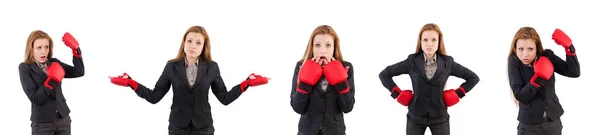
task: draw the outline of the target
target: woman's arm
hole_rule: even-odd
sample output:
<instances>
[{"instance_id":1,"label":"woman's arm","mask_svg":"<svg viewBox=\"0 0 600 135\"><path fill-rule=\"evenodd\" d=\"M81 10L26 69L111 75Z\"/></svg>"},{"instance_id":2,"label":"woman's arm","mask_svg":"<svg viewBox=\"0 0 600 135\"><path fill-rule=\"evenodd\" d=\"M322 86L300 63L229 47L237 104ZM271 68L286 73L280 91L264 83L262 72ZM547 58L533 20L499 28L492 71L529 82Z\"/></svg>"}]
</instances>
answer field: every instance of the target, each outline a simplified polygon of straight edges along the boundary
<instances>
[{"instance_id":1,"label":"woman's arm","mask_svg":"<svg viewBox=\"0 0 600 135\"><path fill-rule=\"evenodd\" d=\"M514 96L519 102L524 103L528 103L534 98L537 93L539 89L528 82L530 81L525 81L521 73L520 60L513 56L510 56L508 60L508 73L509 83L514 95Z\"/></svg>"},{"instance_id":2,"label":"woman's arm","mask_svg":"<svg viewBox=\"0 0 600 135\"><path fill-rule=\"evenodd\" d=\"M580 76L580 67L579 62L576 55L571 56L569 55L566 56L566 61L562 60L561 58L554 54L553 50L546 49L543 54L545 56L551 61L553 66L554 66L555 72L561 75L575 78Z\"/></svg>"},{"instance_id":3,"label":"woman's arm","mask_svg":"<svg viewBox=\"0 0 600 135\"><path fill-rule=\"evenodd\" d=\"M340 105L340 110L344 113L348 113L352 111L355 103L355 97L354 99L355 92L354 77L353 70L353 66L351 63L347 63L346 68L347 66L348 71L347 72L348 76L347 80L347 84L343 83L341 84L343 85L347 85L347 88L340 88L339 86L335 87L339 91L338 102L339 107ZM344 90L348 89L347 90L347 91Z\"/></svg>"},{"instance_id":4,"label":"woman's arm","mask_svg":"<svg viewBox=\"0 0 600 135\"><path fill-rule=\"evenodd\" d=\"M298 75L300 68L300 66L303 64L300 62L298 62L295 67L292 81L291 96L291 105L294 111L299 114L303 114L304 113L307 106L308 100L308 94L298 92L297 90L298 88L298 83L300 83L298 79ZM311 88L304 88L307 89L306 92L309 92Z\"/></svg>"},{"instance_id":5,"label":"woman's arm","mask_svg":"<svg viewBox=\"0 0 600 135\"><path fill-rule=\"evenodd\" d=\"M134 82L134 85L130 87L132 87L138 96L145 99L152 104L155 104L159 102L166 94L169 90L171 86L171 81L169 77L171 72L167 72L171 69L171 67L170 63L167 63L161 75L155 85L154 89L147 88L147 87L136 82Z\"/></svg>"},{"instance_id":6,"label":"woman's arm","mask_svg":"<svg viewBox=\"0 0 600 135\"><path fill-rule=\"evenodd\" d=\"M42 84L36 84L33 79L31 73L31 71L27 64L21 63L19 66L19 72L21 84L24 91L30 101L34 104L39 106L42 105L49 99L54 96L53 95L54 91L47 88Z\"/></svg>"},{"instance_id":7,"label":"woman's arm","mask_svg":"<svg viewBox=\"0 0 600 135\"><path fill-rule=\"evenodd\" d=\"M391 92L392 99L393 98L397 98L400 93L399 94L400 91L395 92L394 88L398 85L393 81L393 77L398 76L404 74L408 74L412 61L413 54L412 56L411 54L408 58L400 62L388 66L380 72L379 77L382 84L387 90Z\"/></svg>"},{"instance_id":8,"label":"woman's arm","mask_svg":"<svg viewBox=\"0 0 600 135\"><path fill-rule=\"evenodd\" d=\"M210 69L215 69L210 71L213 72L217 74L217 76L215 80L211 83L211 88L213 93L217 98L223 105L228 105L234 101L243 93L241 88L239 84L235 86L229 91L228 91L224 82L221 76L220 75L220 70L218 64L215 62L213 62L214 65L209 65Z\"/></svg>"}]
</instances>

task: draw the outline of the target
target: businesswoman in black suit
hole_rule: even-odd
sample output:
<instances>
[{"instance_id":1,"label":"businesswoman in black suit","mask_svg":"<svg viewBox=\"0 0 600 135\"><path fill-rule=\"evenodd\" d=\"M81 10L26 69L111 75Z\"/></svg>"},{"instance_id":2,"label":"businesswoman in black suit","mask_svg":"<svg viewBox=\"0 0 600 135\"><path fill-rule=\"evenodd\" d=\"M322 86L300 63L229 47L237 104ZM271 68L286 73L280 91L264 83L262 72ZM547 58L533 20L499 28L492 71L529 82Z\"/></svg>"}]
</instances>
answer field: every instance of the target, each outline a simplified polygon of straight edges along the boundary
<instances>
[{"instance_id":1,"label":"businesswoman in black suit","mask_svg":"<svg viewBox=\"0 0 600 135\"><path fill-rule=\"evenodd\" d=\"M446 135L450 134L449 121L449 115L446 108L454 105L479 82L479 78L474 72L454 61L452 57L446 54L442 33L440 29L436 24L431 23L423 26L420 32L415 53L409 55L407 59L386 67L379 75L379 77L384 87L388 89L391 93L392 98L394 98L401 104L408 107L406 135L423 135L427 127L430 128L432 135ZM392 79L394 76L398 76L404 74L408 74L411 79L414 92L408 89L401 90ZM444 90L445 85L449 76L454 76L467 80L457 89Z\"/></svg>"},{"instance_id":2,"label":"businesswoman in black suit","mask_svg":"<svg viewBox=\"0 0 600 135\"><path fill-rule=\"evenodd\" d=\"M554 72L567 77L576 78L580 76L580 66L571 40L561 29L555 29L552 38L557 44L564 47L566 54L566 62L552 52L554 51L548 49L544 50L541 41L540 37L534 28L530 27L523 27L518 30L513 39L508 58L508 75L510 86L519 106L518 121L519 121L518 130L518 135L560 135L563 127L560 118L564 111L555 92L555 81Z\"/></svg>"},{"instance_id":3,"label":"businesswoman in black suit","mask_svg":"<svg viewBox=\"0 0 600 135\"><path fill-rule=\"evenodd\" d=\"M238 85L234 86L230 91L228 91L220 73L219 65L211 59L210 44L209 36L204 28L200 26L192 26L184 34L177 57L167 62L165 67L153 90L138 83L125 73L117 77L111 77L111 82L117 85L124 86L128 86L133 89L138 96L145 99L152 104L158 103L173 86L173 96L174 94L169 121L169 135L210 135L214 134L213 120L211 113L211 107L208 101L208 90L210 88L219 101L224 105L228 105L234 101L251 86L256 86L268 83L268 78L252 74L244 81Z\"/></svg>"},{"instance_id":4,"label":"businesswoman in black suit","mask_svg":"<svg viewBox=\"0 0 600 135\"><path fill-rule=\"evenodd\" d=\"M71 34L65 33L62 39L66 46L71 47L73 54L73 67L53 57L53 40L46 32L39 30L31 32L27 40L24 62L19 64L19 72L21 84L25 93L31 102L31 126L33 135L71 135L71 127L70 110L67 104L61 87L63 78L77 78L84 75L84 66L81 55L79 44Z\"/></svg>"},{"instance_id":5,"label":"businesswoman in black suit","mask_svg":"<svg viewBox=\"0 0 600 135\"><path fill-rule=\"evenodd\" d=\"M339 38L333 28L327 25L321 25L316 28L311 35L303 58L296 64L292 81L291 100L291 105L294 111L301 115L298 127L298 135L345 135L345 126L343 114L351 112L355 103L354 94L355 93L353 68L351 63L343 60L340 48Z\"/></svg>"}]
</instances>

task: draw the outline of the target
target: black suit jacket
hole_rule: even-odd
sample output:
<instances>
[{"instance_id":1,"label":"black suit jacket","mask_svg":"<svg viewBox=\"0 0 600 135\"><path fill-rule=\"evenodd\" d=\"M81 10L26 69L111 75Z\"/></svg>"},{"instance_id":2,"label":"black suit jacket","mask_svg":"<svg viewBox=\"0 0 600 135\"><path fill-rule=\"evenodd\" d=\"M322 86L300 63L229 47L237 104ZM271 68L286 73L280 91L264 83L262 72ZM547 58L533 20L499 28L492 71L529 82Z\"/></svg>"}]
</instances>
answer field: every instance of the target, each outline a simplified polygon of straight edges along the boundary
<instances>
[{"instance_id":1,"label":"black suit jacket","mask_svg":"<svg viewBox=\"0 0 600 135\"><path fill-rule=\"evenodd\" d=\"M354 84L353 67L351 63L345 61L341 64L348 68L348 78L349 92L343 94L339 94L339 90L329 84L324 92L318 82L315 87L312 88L308 94L303 94L296 91L298 80L298 73L303 62L298 62L295 68L292 81L291 100L291 106L296 113L301 114L298 127L298 135L316 135L320 128L325 135L345 135L346 126L345 126L343 113L348 113L352 111L355 101L354 97L355 89ZM321 79L325 79L323 75Z\"/></svg>"},{"instance_id":2,"label":"black suit jacket","mask_svg":"<svg viewBox=\"0 0 600 135\"><path fill-rule=\"evenodd\" d=\"M19 66L19 72L21 84L25 93L31 102L31 115L30 120L33 122L51 122L56 118L57 112L63 117L69 116L70 110L66 103L66 99L63 94L62 90L61 83L49 83L55 89L51 90L44 86L44 82L48 77L36 63L29 64L21 63ZM51 58L46 61L46 65L54 62L59 62L65 72L64 78L76 78L84 75L84 65L81 57L73 57L73 62L74 66L71 66L62 62L55 58Z\"/></svg>"},{"instance_id":3,"label":"black suit jacket","mask_svg":"<svg viewBox=\"0 0 600 135\"><path fill-rule=\"evenodd\" d=\"M446 82L449 76L454 76L467 80L460 86L464 88L467 93L479 82L479 77L474 72L454 61L454 59L450 56L438 54L436 56L437 70L431 79L427 78L425 73L424 66L425 61L423 53L410 54L407 59L387 67L378 75L384 87L391 91L396 84L391 77L407 74L410 76L414 93L414 98L408 107L409 111L407 115L409 120L413 122L422 124L444 122L448 120L449 116L447 112L447 107L442 96ZM461 99L466 93L462 93L459 89L457 93ZM397 98L397 93L392 93L393 98ZM402 90L410 88L402 88L402 86L397 86Z\"/></svg>"},{"instance_id":4,"label":"black suit jacket","mask_svg":"<svg viewBox=\"0 0 600 135\"><path fill-rule=\"evenodd\" d=\"M517 56L511 55L508 59L508 75L511 88L515 97L519 102L519 110L518 119L520 123L529 124L543 123L543 112L546 111L548 118L552 120L560 119L564 111L555 92L555 79L554 75L549 79L544 87L538 88L529 83L530 79L534 74L534 70L533 68L522 63ZM566 56L566 62L554 54L553 51L546 49L542 55L545 56L550 60L554 67L555 72L561 75L569 77L580 77L580 66L576 56Z\"/></svg>"},{"instance_id":5,"label":"black suit jacket","mask_svg":"<svg viewBox=\"0 0 600 135\"><path fill-rule=\"evenodd\" d=\"M185 64L184 60L179 62L167 62L165 67L153 90L148 88L143 85L139 84L136 94L140 97L145 99L149 102L153 104L157 103L162 99L172 86L173 88L173 101L171 107L171 111L169 119L170 126L181 127L188 127L191 121L196 128L204 128L212 125L213 121L211 113L211 107L208 101L208 93L210 88L219 101L224 105L228 105L238 98L242 93L239 84L232 88L229 92L221 77L219 67L217 63L213 61L207 62L198 62L197 77L193 86L189 85L186 74Z\"/></svg>"}]
</instances>

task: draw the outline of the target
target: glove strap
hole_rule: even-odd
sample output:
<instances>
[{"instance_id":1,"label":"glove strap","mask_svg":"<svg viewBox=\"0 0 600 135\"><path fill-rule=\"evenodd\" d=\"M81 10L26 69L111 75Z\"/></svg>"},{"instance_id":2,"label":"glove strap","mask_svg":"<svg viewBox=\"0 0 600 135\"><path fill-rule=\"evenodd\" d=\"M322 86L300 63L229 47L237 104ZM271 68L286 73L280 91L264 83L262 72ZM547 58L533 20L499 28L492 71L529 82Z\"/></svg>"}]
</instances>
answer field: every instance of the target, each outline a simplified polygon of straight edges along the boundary
<instances>
[{"instance_id":1,"label":"glove strap","mask_svg":"<svg viewBox=\"0 0 600 135\"><path fill-rule=\"evenodd\" d=\"M137 91L138 87L139 84L135 81L131 79L128 79L128 83L130 87L131 88L135 91Z\"/></svg>"},{"instance_id":2,"label":"glove strap","mask_svg":"<svg viewBox=\"0 0 600 135\"><path fill-rule=\"evenodd\" d=\"M466 91L462 86L460 87L457 89L456 88L456 92L459 98L461 98L465 96L466 95Z\"/></svg>"},{"instance_id":3,"label":"glove strap","mask_svg":"<svg viewBox=\"0 0 600 135\"><path fill-rule=\"evenodd\" d=\"M400 87L394 86L391 91L391 94L392 98L397 98L400 94L401 89L398 88Z\"/></svg>"},{"instance_id":4,"label":"glove strap","mask_svg":"<svg viewBox=\"0 0 600 135\"><path fill-rule=\"evenodd\" d=\"M308 94L308 90L309 92L314 86L304 82L300 81L297 87L297 91L304 94Z\"/></svg>"},{"instance_id":5,"label":"glove strap","mask_svg":"<svg viewBox=\"0 0 600 135\"><path fill-rule=\"evenodd\" d=\"M335 89L339 91L339 94L344 94L349 92L349 85L347 81L344 81L335 85L334 86Z\"/></svg>"},{"instance_id":6,"label":"glove strap","mask_svg":"<svg viewBox=\"0 0 600 135\"><path fill-rule=\"evenodd\" d=\"M575 51L576 53L574 46L572 45L568 46L570 47L565 47L565 51L568 56L575 56L576 55Z\"/></svg>"},{"instance_id":7,"label":"glove strap","mask_svg":"<svg viewBox=\"0 0 600 135\"><path fill-rule=\"evenodd\" d=\"M52 90L55 89L53 87L49 85L49 82L51 79L49 76L44 83L44 86Z\"/></svg>"},{"instance_id":8,"label":"glove strap","mask_svg":"<svg viewBox=\"0 0 600 135\"><path fill-rule=\"evenodd\" d=\"M248 90L246 89L249 88L249 83L248 85L249 81L249 77L248 79L242 82L239 86L242 93L246 91L244 90Z\"/></svg>"},{"instance_id":9,"label":"glove strap","mask_svg":"<svg viewBox=\"0 0 600 135\"><path fill-rule=\"evenodd\" d=\"M533 86L538 88L541 87L536 81L537 80L541 79L541 77L539 77L539 74L534 74L534 75L530 80L530 82Z\"/></svg>"},{"instance_id":10,"label":"glove strap","mask_svg":"<svg viewBox=\"0 0 600 135\"><path fill-rule=\"evenodd\" d=\"M78 47L77 49L72 49L73 56L78 57L83 57L81 55L81 51Z\"/></svg>"}]
</instances>

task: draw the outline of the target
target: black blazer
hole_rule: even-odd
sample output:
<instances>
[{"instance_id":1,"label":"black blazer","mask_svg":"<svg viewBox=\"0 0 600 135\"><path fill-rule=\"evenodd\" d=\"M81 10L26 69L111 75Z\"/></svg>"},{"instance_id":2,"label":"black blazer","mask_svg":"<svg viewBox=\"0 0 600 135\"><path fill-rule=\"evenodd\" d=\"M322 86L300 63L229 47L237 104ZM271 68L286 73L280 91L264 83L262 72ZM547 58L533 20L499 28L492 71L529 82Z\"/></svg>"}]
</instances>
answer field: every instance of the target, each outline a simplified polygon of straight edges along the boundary
<instances>
[{"instance_id":1,"label":"black blazer","mask_svg":"<svg viewBox=\"0 0 600 135\"><path fill-rule=\"evenodd\" d=\"M239 84L233 87L229 93L221 77L219 67L217 63L213 61L207 62L198 61L197 77L193 86L189 85L186 74L185 64L184 60L179 62L167 62L165 67L153 90L139 84L136 93L140 97L145 99L152 104L159 102L165 95L172 86L173 88L173 101L171 107L171 111L169 119L170 126L181 127L181 128L189 126L190 122L197 128L204 128L212 125L213 121L211 113L211 107L208 101L208 93L210 88L219 101L224 105L228 105L238 98L242 93Z\"/></svg>"},{"instance_id":2,"label":"black blazer","mask_svg":"<svg viewBox=\"0 0 600 135\"><path fill-rule=\"evenodd\" d=\"M348 68L348 76L349 92L343 94L339 94L339 90L332 86L330 84L324 92L318 83L310 90L309 94L303 94L296 91L298 80L298 73L303 62L298 62L295 69L292 81L291 100L291 106L296 113L301 114L298 127L298 135L316 135L320 128L325 135L345 135L346 126L345 126L343 113L348 113L352 111L355 101L354 97L355 89L354 84L353 67L351 63L345 61L341 64ZM323 75L320 79L324 79Z\"/></svg>"},{"instance_id":3,"label":"black blazer","mask_svg":"<svg viewBox=\"0 0 600 135\"><path fill-rule=\"evenodd\" d=\"M25 93L31 102L31 113L30 120L33 122L52 122L57 116L57 111L63 117L69 116L70 110L66 102L66 100L62 92L61 83L49 83L55 89L51 90L44 86L44 83L48 77L35 62L31 64L21 63L19 65L19 72L21 84ZM59 62L65 72L64 78L76 78L84 75L84 65L81 57L73 57L73 62L74 66L71 66L62 62L55 58L51 58L46 61L46 65L54 62Z\"/></svg>"},{"instance_id":4,"label":"black blazer","mask_svg":"<svg viewBox=\"0 0 600 135\"><path fill-rule=\"evenodd\" d=\"M520 123L529 124L543 123L543 112L546 111L548 119L554 120L558 119L563 115L564 111L555 92L555 77L554 75L549 79L544 87L537 88L532 85L529 82L534 73L533 67L525 65L521 62L517 56L511 55L508 59L508 75L511 88L515 97L519 102L519 108L518 119ZM566 56L566 62L554 54L553 51L546 49L541 56L546 56L551 62L553 64L555 72L561 75L569 77L580 77L580 66L576 56Z\"/></svg>"},{"instance_id":5,"label":"black blazer","mask_svg":"<svg viewBox=\"0 0 600 135\"><path fill-rule=\"evenodd\" d=\"M448 120L449 116L447 112L447 107L442 97L442 93L449 76L454 76L467 80L461 85L467 93L479 82L479 77L473 72L467 68L455 62L453 58L450 56L438 54L436 56L437 69L433 77L429 80L426 76L424 68L424 58L423 53L410 54L407 59L387 67L378 75L384 87L391 91L396 84L391 77L407 74L410 76L414 93L414 97L408 107L409 111L407 115L408 119L413 122L422 124L431 123L444 122ZM457 89L457 93L461 99L466 94ZM392 93L392 97L396 98L397 94ZM402 88L402 86L397 86L401 89L410 89L408 88Z\"/></svg>"}]
</instances>

